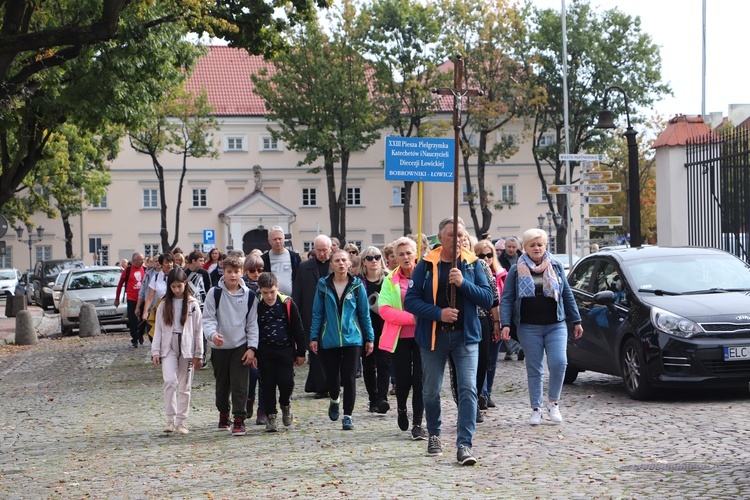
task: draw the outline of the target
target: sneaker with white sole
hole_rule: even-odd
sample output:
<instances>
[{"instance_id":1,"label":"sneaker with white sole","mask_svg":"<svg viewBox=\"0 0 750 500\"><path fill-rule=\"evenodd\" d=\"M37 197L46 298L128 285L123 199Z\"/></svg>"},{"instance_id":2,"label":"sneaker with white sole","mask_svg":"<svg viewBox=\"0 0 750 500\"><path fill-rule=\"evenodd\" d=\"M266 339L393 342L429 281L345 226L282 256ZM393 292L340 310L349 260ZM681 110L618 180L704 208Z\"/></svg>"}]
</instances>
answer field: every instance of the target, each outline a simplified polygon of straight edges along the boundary
<instances>
[{"instance_id":1,"label":"sneaker with white sole","mask_svg":"<svg viewBox=\"0 0 750 500\"><path fill-rule=\"evenodd\" d=\"M557 424L564 422L560 412L558 402L547 402L547 409L551 422Z\"/></svg>"},{"instance_id":2,"label":"sneaker with white sole","mask_svg":"<svg viewBox=\"0 0 750 500\"><path fill-rule=\"evenodd\" d=\"M540 408L534 408L531 415L529 422L529 424L533 426L540 425L542 420L542 413Z\"/></svg>"},{"instance_id":3,"label":"sneaker with white sole","mask_svg":"<svg viewBox=\"0 0 750 500\"><path fill-rule=\"evenodd\" d=\"M459 464L467 466L472 466L476 464L477 460L473 454L471 448L464 445L460 445L457 452L457 460Z\"/></svg>"},{"instance_id":4,"label":"sneaker with white sole","mask_svg":"<svg viewBox=\"0 0 750 500\"><path fill-rule=\"evenodd\" d=\"M428 441L427 454L431 456L438 456L442 455L442 444L439 435L429 435Z\"/></svg>"},{"instance_id":5,"label":"sneaker with white sole","mask_svg":"<svg viewBox=\"0 0 750 500\"><path fill-rule=\"evenodd\" d=\"M164 433L171 433L175 432L175 426L174 422L170 421L168 421L165 426L164 429Z\"/></svg>"},{"instance_id":6,"label":"sneaker with white sole","mask_svg":"<svg viewBox=\"0 0 750 500\"><path fill-rule=\"evenodd\" d=\"M176 432L179 434L185 435L189 433L189 429L186 427L184 423L181 423L176 426Z\"/></svg>"}]
</instances>

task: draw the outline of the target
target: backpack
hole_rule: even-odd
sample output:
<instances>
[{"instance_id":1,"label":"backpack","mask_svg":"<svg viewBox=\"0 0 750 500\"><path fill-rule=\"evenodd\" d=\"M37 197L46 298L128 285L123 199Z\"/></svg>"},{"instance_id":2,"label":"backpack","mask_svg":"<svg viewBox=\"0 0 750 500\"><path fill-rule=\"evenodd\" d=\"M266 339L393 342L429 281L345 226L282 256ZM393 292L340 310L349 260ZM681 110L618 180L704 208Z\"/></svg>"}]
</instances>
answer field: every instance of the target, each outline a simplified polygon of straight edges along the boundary
<instances>
[{"instance_id":1,"label":"backpack","mask_svg":"<svg viewBox=\"0 0 750 500\"><path fill-rule=\"evenodd\" d=\"M213 288L214 292L215 310L218 311L219 305L222 295L222 289L218 286ZM255 296L252 290L248 290L248 312L250 311L253 303Z\"/></svg>"}]
</instances>

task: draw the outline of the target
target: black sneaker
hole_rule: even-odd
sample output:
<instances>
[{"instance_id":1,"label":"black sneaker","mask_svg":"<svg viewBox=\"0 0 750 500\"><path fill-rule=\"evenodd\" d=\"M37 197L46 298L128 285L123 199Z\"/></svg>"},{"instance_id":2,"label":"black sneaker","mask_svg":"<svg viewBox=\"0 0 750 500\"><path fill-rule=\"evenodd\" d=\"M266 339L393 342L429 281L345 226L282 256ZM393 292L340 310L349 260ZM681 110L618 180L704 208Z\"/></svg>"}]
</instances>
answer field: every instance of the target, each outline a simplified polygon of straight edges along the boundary
<instances>
[{"instance_id":1,"label":"black sneaker","mask_svg":"<svg viewBox=\"0 0 750 500\"><path fill-rule=\"evenodd\" d=\"M424 430L421 426L416 425L411 429L412 440L426 440L427 438L426 434Z\"/></svg>"},{"instance_id":2,"label":"black sneaker","mask_svg":"<svg viewBox=\"0 0 750 500\"><path fill-rule=\"evenodd\" d=\"M484 395L480 395L477 400L478 408L481 410L487 410L488 408L487 399Z\"/></svg>"},{"instance_id":3,"label":"black sneaker","mask_svg":"<svg viewBox=\"0 0 750 500\"><path fill-rule=\"evenodd\" d=\"M482 412L478 407L476 415L476 423L483 423L484 421L484 417Z\"/></svg>"},{"instance_id":4,"label":"black sneaker","mask_svg":"<svg viewBox=\"0 0 750 500\"><path fill-rule=\"evenodd\" d=\"M409 420L406 408L405 410L398 409L398 416L397 420L399 428L403 431L407 431L409 426Z\"/></svg>"},{"instance_id":5,"label":"black sneaker","mask_svg":"<svg viewBox=\"0 0 750 500\"><path fill-rule=\"evenodd\" d=\"M328 414L331 421L336 421L339 419L339 406L340 402L337 400L338 401L331 400L329 404Z\"/></svg>"},{"instance_id":6,"label":"black sneaker","mask_svg":"<svg viewBox=\"0 0 750 500\"><path fill-rule=\"evenodd\" d=\"M525 355L523 349L522 349L518 351L517 355L517 359L518 361L522 361L525 359Z\"/></svg>"},{"instance_id":7,"label":"black sneaker","mask_svg":"<svg viewBox=\"0 0 750 500\"><path fill-rule=\"evenodd\" d=\"M390 406L387 400L383 400L378 403L377 408L377 413L381 414L385 414L390 408Z\"/></svg>"},{"instance_id":8,"label":"black sneaker","mask_svg":"<svg viewBox=\"0 0 750 500\"><path fill-rule=\"evenodd\" d=\"M494 408L496 407L496 403L492 400L491 396L487 396L487 404L488 408Z\"/></svg>"},{"instance_id":9,"label":"black sneaker","mask_svg":"<svg viewBox=\"0 0 750 500\"><path fill-rule=\"evenodd\" d=\"M439 436L435 435L429 435L428 441L427 454L431 456L442 456L442 446L441 441Z\"/></svg>"},{"instance_id":10,"label":"black sneaker","mask_svg":"<svg viewBox=\"0 0 750 500\"><path fill-rule=\"evenodd\" d=\"M457 461L462 465L468 466L472 466L476 464L477 460L473 455L472 451L470 447L464 445L460 445L457 452Z\"/></svg>"},{"instance_id":11,"label":"black sneaker","mask_svg":"<svg viewBox=\"0 0 750 500\"><path fill-rule=\"evenodd\" d=\"M137 340L132 340L131 342L131 346L134 348L138 348L138 344Z\"/></svg>"},{"instance_id":12,"label":"black sneaker","mask_svg":"<svg viewBox=\"0 0 750 500\"><path fill-rule=\"evenodd\" d=\"M375 413L378 412L378 404L375 402L370 402L368 411L371 413Z\"/></svg>"}]
</instances>

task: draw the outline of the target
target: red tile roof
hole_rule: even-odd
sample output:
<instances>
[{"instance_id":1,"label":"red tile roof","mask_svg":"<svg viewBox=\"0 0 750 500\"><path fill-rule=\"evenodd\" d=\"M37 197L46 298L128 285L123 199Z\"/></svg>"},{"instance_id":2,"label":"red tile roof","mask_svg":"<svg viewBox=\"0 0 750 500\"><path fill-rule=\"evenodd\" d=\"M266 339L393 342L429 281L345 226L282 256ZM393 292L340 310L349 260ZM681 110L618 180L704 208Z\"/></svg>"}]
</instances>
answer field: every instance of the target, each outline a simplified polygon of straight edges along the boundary
<instances>
[{"instance_id":1,"label":"red tile roof","mask_svg":"<svg viewBox=\"0 0 750 500\"><path fill-rule=\"evenodd\" d=\"M702 116L695 116L677 115L669 121L668 125L658 136L652 147L653 149L664 146L685 146L689 140L693 140L707 135L712 132L710 126L704 122Z\"/></svg>"},{"instance_id":2,"label":"red tile roof","mask_svg":"<svg viewBox=\"0 0 750 500\"><path fill-rule=\"evenodd\" d=\"M213 107L215 115L224 116L228 115L261 116L267 113L263 99L254 93L255 88L249 75L259 72L262 67L267 66L269 71L273 70L273 66L265 62L262 56L251 56L243 49L239 49L223 46L209 46L207 54L200 59L190 76L186 86L188 90L197 91L204 88L207 93L209 104Z\"/></svg>"},{"instance_id":3,"label":"red tile roof","mask_svg":"<svg viewBox=\"0 0 750 500\"><path fill-rule=\"evenodd\" d=\"M268 68L269 73L273 73L273 65L265 61L262 56L249 55L244 49L237 49L225 46L208 46L206 55L199 60L192 72L186 85L188 90L197 91L205 89L207 93L208 101L214 110L213 114L219 116L264 116L268 113L263 99L254 93L255 87L250 77L264 67ZM442 111L452 112L453 107L453 96L436 96L440 101Z\"/></svg>"}]
</instances>

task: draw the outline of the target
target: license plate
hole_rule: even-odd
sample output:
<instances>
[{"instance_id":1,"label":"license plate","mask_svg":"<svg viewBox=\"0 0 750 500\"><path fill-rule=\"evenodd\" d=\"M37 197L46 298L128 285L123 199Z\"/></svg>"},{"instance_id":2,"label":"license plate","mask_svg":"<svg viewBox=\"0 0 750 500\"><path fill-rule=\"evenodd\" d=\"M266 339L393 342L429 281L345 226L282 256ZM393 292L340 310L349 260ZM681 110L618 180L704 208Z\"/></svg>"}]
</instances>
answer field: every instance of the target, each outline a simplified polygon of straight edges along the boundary
<instances>
[{"instance_id":1,"label":"license plate","mask_svg":"<svg viewBox=\"0 0 750 500\"><path fill-rule=\"evenodd\" d=\"M750 360L750 346L735 346L733 347L724 347L724 361L746 360Z\"/></svg>"},{"instance_id":2,"label":"license plate","mask_svg":"<svg viewBox=\"0 0 750 500\"><path fill-rule=\"evenodd\" d=\"M100 316L113 316L117 314L117 310L115 309L98 309L97 311L97 315Z\"/></svg>"}]
</instances>

